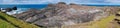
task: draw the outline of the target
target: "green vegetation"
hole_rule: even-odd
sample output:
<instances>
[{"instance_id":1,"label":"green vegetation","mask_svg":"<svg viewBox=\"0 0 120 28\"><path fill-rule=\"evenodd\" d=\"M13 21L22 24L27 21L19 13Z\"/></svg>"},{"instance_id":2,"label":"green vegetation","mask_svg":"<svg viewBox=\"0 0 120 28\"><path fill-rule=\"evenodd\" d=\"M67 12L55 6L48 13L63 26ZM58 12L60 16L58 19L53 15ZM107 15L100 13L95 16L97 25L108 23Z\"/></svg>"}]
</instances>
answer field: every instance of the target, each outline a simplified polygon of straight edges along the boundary
<instances>
[{"instance_id":1,"label":"green vegetation","mask_svg":"<svg viewBox=\"0 0 120 28\"><path fill-rule=\"evenodd\" d=\"M0 18L3 18L15 25L21 28L40 28L38 26L31 24L25 22L21 20L15 18L4 13L0 12L0 16L3 16L1 17ZM2 25L4 25L3 23ZM0 20L0 22L1 22L1 21Z\"/></svg>"},{"instance_id":2,"label":"green vegetation","mask_svg":"<svg viewBox=\"0 0 120 28\"><path fill-rule=\"evenodd\" d=\"M99 21L96 21L92 26L92 28L107 28L107 24L115 18L115 17L116 16L112 15L105 18L103 18Z\"/></svg>"},{"instance_id":3,"label":"green vegetation","mask_svg":"<svg viewBox=\"0 0 120 28\"><path fill-rule=\"evenodd\" d=\"M0 18L0 28L16 28L16 27L9 23L5 21Z\"/></svg>"}]
</instances>

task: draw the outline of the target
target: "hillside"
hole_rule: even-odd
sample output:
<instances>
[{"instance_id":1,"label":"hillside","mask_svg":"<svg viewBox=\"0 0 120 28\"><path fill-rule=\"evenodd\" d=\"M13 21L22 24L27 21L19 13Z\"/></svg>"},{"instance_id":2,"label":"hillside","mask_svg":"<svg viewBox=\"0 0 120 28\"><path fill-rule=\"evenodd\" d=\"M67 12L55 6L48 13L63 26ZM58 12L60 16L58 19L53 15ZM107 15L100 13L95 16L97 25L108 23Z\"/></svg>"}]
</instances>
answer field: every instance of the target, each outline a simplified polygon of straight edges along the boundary
<instances>
[{"instance_id":1,"label":"hillside","mask_svg":"<svg viewBox=\"0 0 120 28\"><path fill-rule=\"evenodd\" d=\"M1 22L5 22L9 24L9 23L15 26L14 27L12 25L11 28L18 27L18 28L40 28L39 27L32 24L29 24L29 23L23 22L22 20L17 19L9 15L8 15L2 12L0 12L0 19L2 19ZM7 27L7 24L6 24L5 28L9 28L9 26ZM5 20L5 21L2 21L2 20ZM2 24L4 26L4 24ZM0 28L2 28L1 26ZM7 22L6 21L7 21ZM3 28L4 28L4 27Z\"/></svg>"}]
</instances>

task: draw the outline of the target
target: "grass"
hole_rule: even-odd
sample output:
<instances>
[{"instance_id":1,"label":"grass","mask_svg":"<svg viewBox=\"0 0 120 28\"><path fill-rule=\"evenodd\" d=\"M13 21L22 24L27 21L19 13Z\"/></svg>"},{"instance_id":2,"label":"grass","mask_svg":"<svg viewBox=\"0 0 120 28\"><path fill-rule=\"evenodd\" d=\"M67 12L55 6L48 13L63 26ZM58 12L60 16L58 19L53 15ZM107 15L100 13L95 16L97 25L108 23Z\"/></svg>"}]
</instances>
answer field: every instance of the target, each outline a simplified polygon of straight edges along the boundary
<instances>
[{"instance_id":1,"label":"grass","mask_svg":"<svg viewBox=\"0 0 120 28\"><path fill-rule=\"evenodd\" d=\"M10 16L4 13L0 12L0 16L4 17L4 18L17 26L21 28L41 28L37 26L32 24L27 23L23 21Z\"/></svg>"},{"instance_id":2,"label":"grass","mask_svg":"<svg viewBox=\"0 0 120 28\"><path fill-rule=\"evenodd\" d=\"M100 21L93 21L86 23L73 25L68 26L64 26L61 28L108 28L109 25L108 24L116 17L113 15L103 18L102 17ZM120 28L119 24L118 26L117 24L117 28ZM114 24L113 23L113 25L114 25Z\"/></svg>"},{"instance_id":3,"label":"grass","mask_svg":"<svg viewBox=\"0 0 120 28\"><path fill-rule=\"evenodd\" d=\"M1 19L0 20L0 28L16 28L16 27L9 23Z\"/></svg>"},{"instance_id":4,"label":"grass","mask_svg":"<svg viewBox=\"0 0 120 28\"><path fill-rule=\"evenodd\" d=\"M115 18L115 16L113 15L111 16L109 16L100 20L101 21L97 21L92 25L93 26L89 28L107 28L107 24Z\"/></svg>"}]
</instances>

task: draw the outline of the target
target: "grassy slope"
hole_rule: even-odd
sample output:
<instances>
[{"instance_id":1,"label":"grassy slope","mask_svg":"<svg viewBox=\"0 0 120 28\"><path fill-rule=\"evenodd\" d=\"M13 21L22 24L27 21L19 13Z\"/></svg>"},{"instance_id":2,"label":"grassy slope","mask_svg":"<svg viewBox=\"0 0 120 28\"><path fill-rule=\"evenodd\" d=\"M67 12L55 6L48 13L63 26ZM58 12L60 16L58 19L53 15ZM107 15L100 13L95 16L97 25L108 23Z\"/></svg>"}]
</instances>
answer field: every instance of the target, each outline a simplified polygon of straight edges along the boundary
<instances>
[{"instance_id":1,"label":"grassy slope","mask_svg":"<svg viewBox=\"0 0 120 28\"><path fill-rule=\"evenodd\" d=\"M111 16L109 16L100 20L101 21L96 21L92 26L91 28L107 28L107 24L115 18L115 16L113 15Z\"/></svg>"},{"instance_id":2,"label":"grassy slope","mask_svg":"<svg viewBox=\"0 0 120 28\"><path fill-rule=\"evenodd\" d=\"M1 19L0 20L0 28L16 28L16 27L9 23Z\"/></svg>"},{"instance_id":3,"label":"grassy slope","mask_svg":"<svg viewBox=\"0 0 120 28\"><path fill-rule=\"evenodd\" d=\"M108 27L110 24L109 23L114 20L115 16L113 15L103 18L99 21L93 21L89 23L78 24L74 25L66 26L62 26L62 28L108 28ZM111 24L116 26L114 27L116 28L120 28L120 25Z\"/></svg>"},{"instance_id":4,"label":"grassy slope","mask_svg":"<svg viewBox=\"0 0 120 28\"><path fill-rule=\"evenodd\" d=\"M115 16L114 15L110 15L112 16L109 16L105 18L103 18L99 21L93 21L88 23L78 24L65 27L63 25L63 28L106 28L108 23L112 20L113 20Z\"/></svg>"},{"instance_id":5,"label":"grassy slope","mask_svg":"<svg viewBox=\"0 0 120 28\"><path fill-rule=\"evenodd\" d=\"M4 13L0 12L0 16L2 16L9 21L18 26L22 28L39 28L39 27L32 24L29 24L21 20L19 20L8 15Z\"/></svg>"}]
</instances>

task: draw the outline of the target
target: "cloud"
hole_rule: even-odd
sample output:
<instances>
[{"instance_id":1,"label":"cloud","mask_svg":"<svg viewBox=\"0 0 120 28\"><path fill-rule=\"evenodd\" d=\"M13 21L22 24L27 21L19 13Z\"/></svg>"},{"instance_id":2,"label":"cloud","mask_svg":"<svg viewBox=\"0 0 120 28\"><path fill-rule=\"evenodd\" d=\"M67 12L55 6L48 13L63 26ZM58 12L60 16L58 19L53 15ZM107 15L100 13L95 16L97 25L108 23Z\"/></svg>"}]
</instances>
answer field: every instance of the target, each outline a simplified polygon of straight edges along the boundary
<instances>
[{"instance_id":1,"label":"cloud","mask_svg":"<svg viewBox=\"0 0 120 28\"><path fill-rule=\"evenodd\" d=\"M83 4L119 4L120 2L120 0L0 0L0 4L43 4L54 3L63 2L70 3Z\"/></svg>"},{"instance_id":2,"label":"cloud","mask_svg":"<svg viewBox=\"0 0 120 28\"><path fill-rule=\"evenodd\" d=\"M51 3L58 2L58 0L1 0L2 2L0 4L46 4Z\"/></svg>"},{"instance_id":3,"label":"cloud","mask_svg":"<svg viewBox=\"0 0 120 28\"><path fill-rule=\"evenodd\" d=\"M106 2L111 3L120 3L120 0L106 0Z\"/></svg>"}]
</instances>

